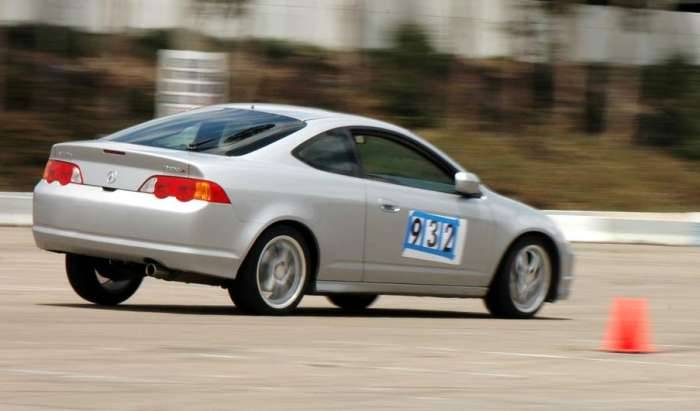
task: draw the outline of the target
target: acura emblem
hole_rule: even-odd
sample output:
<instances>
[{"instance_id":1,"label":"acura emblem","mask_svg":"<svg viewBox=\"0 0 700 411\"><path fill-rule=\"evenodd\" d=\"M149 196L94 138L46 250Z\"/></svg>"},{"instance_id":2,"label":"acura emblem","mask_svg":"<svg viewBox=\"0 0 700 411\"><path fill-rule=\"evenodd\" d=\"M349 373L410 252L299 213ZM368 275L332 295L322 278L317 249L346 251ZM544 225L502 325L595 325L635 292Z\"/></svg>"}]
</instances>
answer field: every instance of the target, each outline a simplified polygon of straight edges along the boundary
<instances>
[{"instance_id":1,"label":"acura emblem","mask_svg":"<svg viewBox=\"0 0 700 411\"><path fill-rule=\"evenodd\" d=\"M110 170L107 174L107 183L109 184L113 184L115 183L117 179L118 173L116 170Z\"/></svg>"}]
</instances>

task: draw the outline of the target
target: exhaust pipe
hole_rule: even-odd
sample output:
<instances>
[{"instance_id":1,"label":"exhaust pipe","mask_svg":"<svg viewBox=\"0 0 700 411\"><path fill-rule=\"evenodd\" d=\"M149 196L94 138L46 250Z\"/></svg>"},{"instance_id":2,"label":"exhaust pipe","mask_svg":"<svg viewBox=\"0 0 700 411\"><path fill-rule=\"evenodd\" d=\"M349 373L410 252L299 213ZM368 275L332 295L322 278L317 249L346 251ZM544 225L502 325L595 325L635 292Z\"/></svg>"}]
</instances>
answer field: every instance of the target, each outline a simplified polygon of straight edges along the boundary
<instances>
[{"instance_id":1,"label":"exhaust pipe","mask_svg":"<svg viewBox=\"0 0 700 411\"><path fill-rule=\"evenodd\" d=\"M151 263L145 265L145 275L150 276L152 276L157 272L157 268L155 264Z\"/></svg>"},{"instance_id":2,"label":"exhaust pipe","mask_svg":"<svg viewBox=\"0 0 700 411\"><path fill-rule=\"evenodd\" d=\"M144 270L145 275L157 278L161 278L166 279L170 277L171 272L164 267L156 263L147 263Z\"/></svg>"}]
</instances>

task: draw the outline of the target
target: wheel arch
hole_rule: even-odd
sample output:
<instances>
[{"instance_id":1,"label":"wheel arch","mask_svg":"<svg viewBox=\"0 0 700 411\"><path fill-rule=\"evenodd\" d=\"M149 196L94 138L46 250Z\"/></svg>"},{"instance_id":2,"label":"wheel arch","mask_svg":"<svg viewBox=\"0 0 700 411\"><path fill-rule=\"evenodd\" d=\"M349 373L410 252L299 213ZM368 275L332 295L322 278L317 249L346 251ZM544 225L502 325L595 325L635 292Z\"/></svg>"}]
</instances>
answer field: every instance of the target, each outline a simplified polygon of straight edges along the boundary
<instances>
[{"instance_id":1,"label":"wheel arch","mask_svg":"<svg viewBox=\"0 0 700 411\"><path fill-rule=\"evenodd\" d=\"M308 283L306 292L312 291L315 287L316 281L318 274L320 263L320 248L316 237L312 230L307 225L300 221L288 218L272 221L259 231L247 249L243 261L247 259L254 245L264 233L276 227L285 226L291 227L299 231L305 240L309 250L310 256L310 263L311 267L310 272L311 275ZM240 264L239 271L244 264ZM236 276L239 276L237 271Z\"/></svg>"},{"instance_id":2,"label":"wheel arch","mask_svg":"<svg viewBox=\"0 0 700 411\"><path fill-rule=\"evenodd\" d=\"M535 230L530 230L522 233L514 238L508 245L503 252L496 267L495 272L493 273L491 282L488 287L490 291L493 282L505 262L507 256L517 242L525 238L532 238L541 241L545 246L552 259L552 266L553 268L552 279L545 301L550 302L555 302L561 275L561 262L560 253L555 241L550 235L544 232Z\"/></svg>"}]
</instances>

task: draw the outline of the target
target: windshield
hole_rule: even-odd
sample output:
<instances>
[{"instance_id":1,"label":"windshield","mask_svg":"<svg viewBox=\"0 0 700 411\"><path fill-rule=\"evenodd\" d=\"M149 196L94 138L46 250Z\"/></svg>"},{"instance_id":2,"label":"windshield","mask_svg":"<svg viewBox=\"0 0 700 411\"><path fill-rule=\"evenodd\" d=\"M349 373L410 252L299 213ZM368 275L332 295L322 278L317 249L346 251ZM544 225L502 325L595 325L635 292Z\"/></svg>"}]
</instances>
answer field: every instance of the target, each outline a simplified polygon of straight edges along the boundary
<instances>
[{"instance_id":1,"label":"windshield","mask_svg":"<svg viewBox=\"0 0 700 411\"><path fill-rule=\"evenodd\" d=\"M306 124L299 120L284 116L252 110L228 108L220 108L211 110L191 112L151 121L116 133L104 138L113 141L186 151L193 151L232 156L244 155L277 141L303 128Z\"/></svg>"}]
</instances>

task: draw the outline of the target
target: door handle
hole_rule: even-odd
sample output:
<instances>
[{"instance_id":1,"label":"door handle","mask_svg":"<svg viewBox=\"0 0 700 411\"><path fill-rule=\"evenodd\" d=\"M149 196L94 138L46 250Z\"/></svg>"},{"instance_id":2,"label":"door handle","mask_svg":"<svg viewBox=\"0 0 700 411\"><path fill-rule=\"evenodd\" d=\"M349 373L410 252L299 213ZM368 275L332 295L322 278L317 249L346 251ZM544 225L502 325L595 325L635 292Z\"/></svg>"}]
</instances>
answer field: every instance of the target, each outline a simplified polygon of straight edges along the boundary
<instances>
[{"instance_id":1,"label":"door handle","mask_svg":"<svg viewBox=\"0 0 700 411\"><path fill-rule=\"evenodd\" d=\"M397 213L401 210L400 207L390 204L381 204L380 207L382 211L387 212L393 213Z\"/></svg>"}]
</instances>

